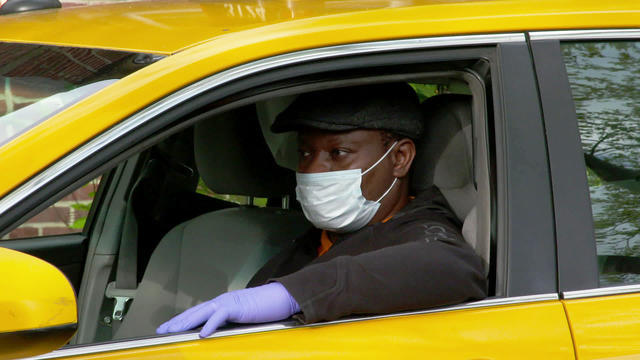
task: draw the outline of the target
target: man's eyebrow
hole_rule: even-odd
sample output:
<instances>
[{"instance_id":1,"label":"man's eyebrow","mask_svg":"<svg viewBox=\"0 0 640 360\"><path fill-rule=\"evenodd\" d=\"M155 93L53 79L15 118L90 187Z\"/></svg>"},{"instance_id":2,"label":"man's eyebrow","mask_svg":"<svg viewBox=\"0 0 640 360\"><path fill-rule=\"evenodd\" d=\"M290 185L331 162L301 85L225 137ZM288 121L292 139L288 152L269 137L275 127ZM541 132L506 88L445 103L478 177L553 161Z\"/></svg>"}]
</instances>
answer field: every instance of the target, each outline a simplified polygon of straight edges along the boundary
<instances>
[{"instance_id":1,"label":"man's eyebrow","mask_svg":"<svg viewBox=\"0 0 640 360\"><path fill-rule=\"evenodd\" d=\"M362 144L362 142L350 140L346 140L342 139L341 140L331 141L329 144L329 146L337 148L341 147L352 148L360 147Z\"/></svg>"},{"instance_id":2,"label":"man's eyebrow","mask_svg":"<svg viewBox=\"0 0 640 360\"><path fill-rule=\"evenodd\" d=\"M361 146L365 145L369 142L367 139L349 138L348 139L344 139L341 141L341 145L346 146Z\"/></svg>"},{"instance_id":3,"label":"man's eyebrow","mask_svg":"<svg viewBox=\"0 0 640 360\"><path fill-rule=\"evenodd\" d=\"M336 134L334 135L333 135L329 138L330 140L342 143L349 144L354 144L356 145L363 144L367 143L366 138L361 137L354 134Z\"/></svg>"},{"instance_id":4,"label":"man's eyebrow","mask_svg":"<svg viewBox=\"0 0 640 360\"><path fill-rule=\"evenodd\" d=\"M323 142L326 146L338 147L342 146L347 147L359 147L365 145L369 142L366 138L361 138L357 136L351 136L337 133L339 134L335 134L323 135L326 136ZM310 142L307 138L314 135L307 135L305 136L299 136L298 141L298 149L302 146L309 146Z\"/></svg>"}]
</instances>

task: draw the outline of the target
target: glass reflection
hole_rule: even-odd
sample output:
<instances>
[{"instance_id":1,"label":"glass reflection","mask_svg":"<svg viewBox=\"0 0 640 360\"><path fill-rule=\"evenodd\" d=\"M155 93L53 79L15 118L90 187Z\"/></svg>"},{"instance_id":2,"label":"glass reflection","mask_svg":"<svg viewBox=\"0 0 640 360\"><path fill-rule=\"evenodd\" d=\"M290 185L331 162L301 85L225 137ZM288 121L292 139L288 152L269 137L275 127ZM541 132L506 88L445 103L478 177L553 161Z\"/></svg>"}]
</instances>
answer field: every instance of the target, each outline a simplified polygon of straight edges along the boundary
<instances>
[{"instance_id":1,"label":"glass reflection","mask_svg":"<svg viewBox=\"0 0 640 360\"><path fill-rule=\"evenodd\" d=\"M564 56L578 118L590 190L600 272L600 281L602 286L640 282L640 76L640 42L592 42L568 43L563 45Z\"/></svg>"}]
</instances>

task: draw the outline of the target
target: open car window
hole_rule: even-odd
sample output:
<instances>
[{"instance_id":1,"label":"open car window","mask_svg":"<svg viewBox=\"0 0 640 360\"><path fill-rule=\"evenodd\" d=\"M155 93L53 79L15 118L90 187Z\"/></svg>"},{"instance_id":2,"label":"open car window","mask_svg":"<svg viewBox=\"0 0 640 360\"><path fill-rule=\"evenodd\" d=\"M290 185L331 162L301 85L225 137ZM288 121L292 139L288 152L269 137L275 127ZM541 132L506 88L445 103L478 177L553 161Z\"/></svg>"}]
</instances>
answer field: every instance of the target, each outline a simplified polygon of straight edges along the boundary
<instances>
[{"instance_id":1,"label":"open car window","mask_svg":"<svg viewBox=\"0 0 640 360\"><path fill-rule=\"evenodd\" d=\"M134 293L118 286L119 265L105 282L96 287L96 292L86 298L102 304L84 320L94 329L82 329L76 343L81 344L133 338L152 335L159 324L179 312L227 291L244 288L265 263L310 228L295 200L294 172L288 164L297 159L295 134L273 134L268 130L275 117L295 95L269 97L235 109L200 117L194 126L173 135L140 154L132 177L125 182L113 182L126 191L127 207L122 231L117 242L136 240L138 253L135 266L137 287ZM450 201L460 224L467 224L463 235L485 261L489 273L489 236L483 231L489 227L478 223L488 220L488 210L478 217L476 211L489 204L476 199L476 191L487 192L487 181L479 171L479 187L473 183L474 175L473 158L472 132L476 122L471 119L484 113L473 109L471 100L477 95L479 108L484 109L481 84L476 79L466 84L463 73L450 73L451 78L427 74L406 79L425 107L432 99L441 98L451 103L451 113L462 112L463 118L450 117L444 109L437 123L428 129L429 137L420 140L420 163L414 191L421 192L436 184ZM181 274L177 284L165 276ZM126 255L120 242L118 259ZM435 138L446 139L440 144L430 144ZM192 243L198 243L197 252L189 250ZM459 173L445 171L454 165ZM117 297L130 298L119 305ZM135 223L135 231L128 230L131 223ZM301 91L314 91L313 85ZM226 329L238 327L230 323ZM192 238L190 234L202 234Z\"/></svg>"},{"instance_id":2,"label":"open car window","mask_svg":"<svg viewBox=\"0 0 640 360\"><path fill-rule=\"evenodd\" d=\"M420 64L410 69L394 69L392 75L375 68L360 76L345 78L343 74L312 74L299 79L284 78L281 83L265 82L263 88L251 87L218 100L213 96L209 103L183 115L153 132L145 133L146 138L135 143L123 140L116 160L101 169L103 194L90 222L83 231L86 260L79 292L79 332L69 345L81 345L153 336L158 325L179 312L224 292L246 287L256 272L286 245L311 228L295 200L295 137L278 138L267 130L290 97L322 89L348 87L371 82L406 82L413 88L424 106L441 98L449 107L451 117L445 112L440 113L438 123L419 140L420 153L412 193L418 193L436 184L450 204L465 239L484 262L485 275L491 280L490 295L503 296L504 291L496 289L496 275L491 273L492 256L491 209L488 136L487 117L492 106L489 100L491 71L486 61L469 51L469 60ZM119 267L131 259L133 286L123 287L118 284ZM205 243L189 248L192 239L203 239ZM199 134L202 126L213 126L204 136ZM209 169L203 160L220 162ZM246 328L231 324L225 330ZM135 251L126 248L133 238ZM349 319L365 319L369 317L356 315ZM185 233L195 237L185 241ZM180 281L168 279L178 274ZM117 132L120 124L109 131Z\"/></svg>"}]
</instances>

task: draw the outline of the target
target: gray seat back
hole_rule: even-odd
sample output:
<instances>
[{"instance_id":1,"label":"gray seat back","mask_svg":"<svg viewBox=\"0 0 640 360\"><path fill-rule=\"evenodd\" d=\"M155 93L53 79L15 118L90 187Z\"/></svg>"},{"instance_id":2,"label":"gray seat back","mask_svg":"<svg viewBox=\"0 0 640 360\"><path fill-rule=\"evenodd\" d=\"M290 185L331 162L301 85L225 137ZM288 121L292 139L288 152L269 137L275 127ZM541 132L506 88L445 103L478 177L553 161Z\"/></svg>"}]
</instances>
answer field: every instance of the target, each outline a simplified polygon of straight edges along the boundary
<instances>
[{"instance_id":1,"label":"gray seat back","mask_svg":"<svg viewBox=\"0 0 640 360\"><path fill-rule=\"evenodd\" d=\"M295 173L276 164L262 134L254 106L248 106L218 115L214 118L196 124L194 132L194 147L196 164L202 178L209 188L220 194L230 194L263 197L279 197L292 193L295 186Z\"/></svg>"},{"instance_id":2,"label":"gray seat back","mask_svg":"<svg viewBox=\"0 0 640 360\"><path fill-rule=\"evenodd\" d=\"M412 179L412 189L416 194L434 185L439 188L458 218L463 224L462 232L465 239L488 264L489 258L489 239L479 239L477 235L477 192L474 182L473 174L472 121L472 97L468 95L444 94L429 98L421 104L425 119L424 135L416 142L417 148Z\"/></svg>"},{"instance_id":3,"label":"gray seat back","mask_svg":"<svg viewBox=\"0 0 640 360\"><path fill-rule=\"evenodd\" d=\"M181 224L173 229L163 238L151 257L135 298L114 338L128 338L155 334L156 327L181 311L230 290L244 288L253 275L274 255L286 245L309 229L310 225L300 212L275 208L263 208L242 206L205 214ZM194 139L196 162L201 175L208 187L217 193L265 197L281 197L292 192L295 179L292 171L277 166L262 137L253 107L244 107L207 120L196 125Z\"/></svg>"}]
</instances>

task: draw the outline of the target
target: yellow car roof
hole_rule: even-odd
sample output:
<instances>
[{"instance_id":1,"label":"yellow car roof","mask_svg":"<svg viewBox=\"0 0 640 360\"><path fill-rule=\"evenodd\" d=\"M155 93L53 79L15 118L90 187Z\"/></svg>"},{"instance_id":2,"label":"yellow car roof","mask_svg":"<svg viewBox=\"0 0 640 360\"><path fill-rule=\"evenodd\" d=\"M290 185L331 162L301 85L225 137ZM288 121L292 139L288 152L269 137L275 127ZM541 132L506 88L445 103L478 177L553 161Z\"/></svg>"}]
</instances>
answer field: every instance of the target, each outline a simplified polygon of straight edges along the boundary
<instances>
[{"instance_id":1,"label":"yellow car roof","mask_svg":"<svg viewBox=\"0 0 640 360\"><path fill-rule=\"evenodd\" d=\"M262 27L267 32L269 25L297 20L307 19L309 28L314 26L314 20L326 21L326 17L335 17L333 24L340 24L343 17L346 25L355 21L365 22L383 18L427 20L433 25L424 29L422 35L433 35L543 29L586 28L599 26L637 27L640 2L636 0L603 1L599 0L514 0L492 1L456 0L387 0L294 0L218 1L162 0L156 1L131 2L60 8L0 16L0 41L114 49L161 54L171 54L205 41L228 34ZM358 11L362 15L352 18L343 15Z\"/></svg>"}]
</instances>

